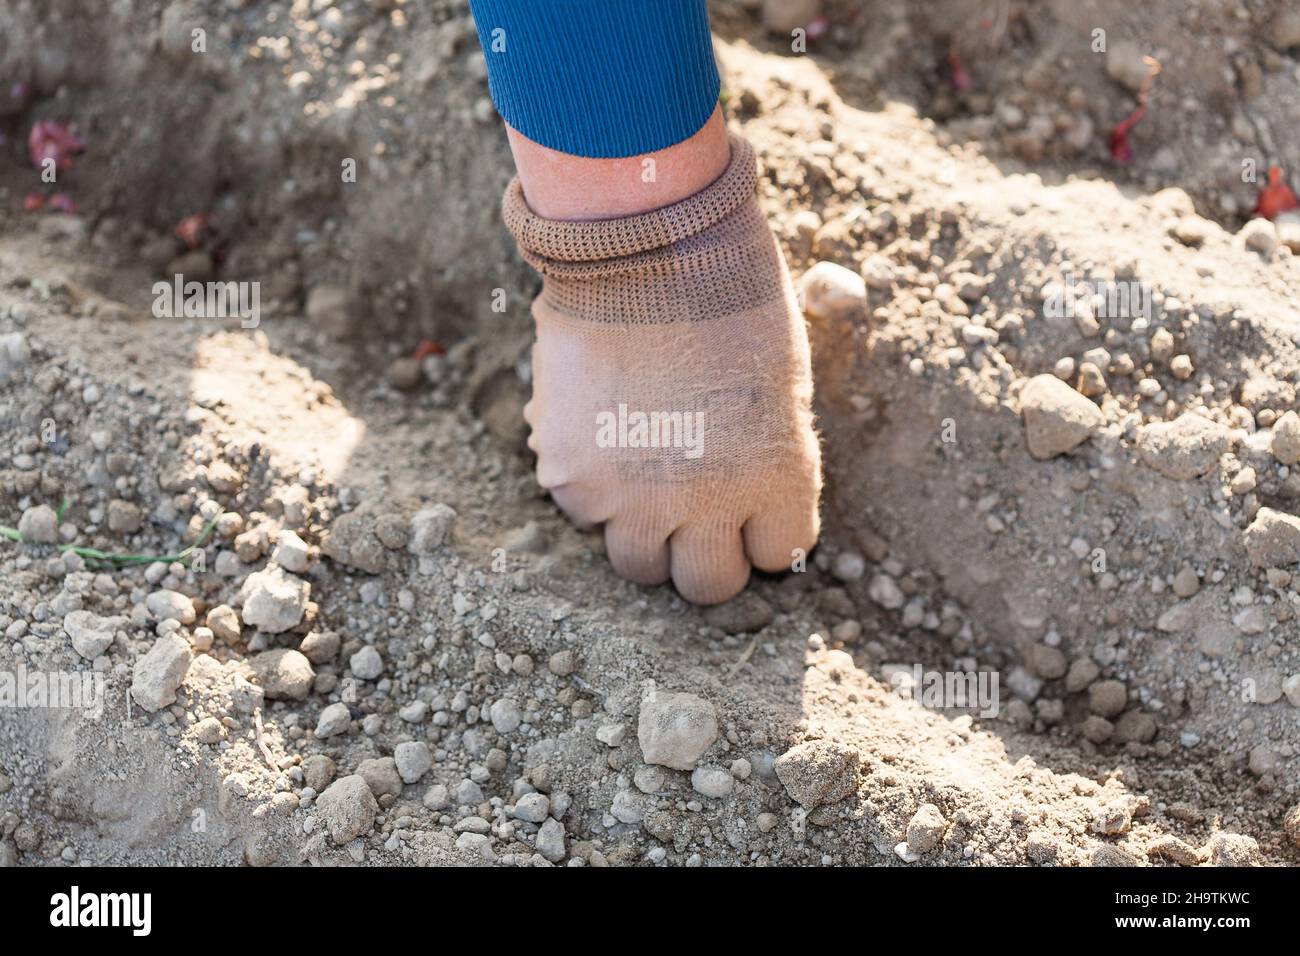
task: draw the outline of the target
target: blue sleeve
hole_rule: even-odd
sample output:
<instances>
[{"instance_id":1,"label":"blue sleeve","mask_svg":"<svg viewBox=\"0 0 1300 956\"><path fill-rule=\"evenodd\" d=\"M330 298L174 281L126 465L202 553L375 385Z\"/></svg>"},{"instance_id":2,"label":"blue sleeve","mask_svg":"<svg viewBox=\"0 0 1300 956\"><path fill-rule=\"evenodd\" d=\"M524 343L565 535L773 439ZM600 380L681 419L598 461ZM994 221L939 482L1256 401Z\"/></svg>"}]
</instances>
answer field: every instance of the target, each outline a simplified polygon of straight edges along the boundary
<instances>
[{"instance_id":1,"label":"blue sleeve","mask_svg":"<svg viewBox=\"0 0 1300 956\"><path fill-rule=\"evenodd\" d=\"M490 91L498 112L511 127L542 145L574 155L605 158L633 156L663 149L689 138L702 128L717 104L721 84L714 57L705 0L469 0L487 64Z\"/></svg>"}]
</instances>

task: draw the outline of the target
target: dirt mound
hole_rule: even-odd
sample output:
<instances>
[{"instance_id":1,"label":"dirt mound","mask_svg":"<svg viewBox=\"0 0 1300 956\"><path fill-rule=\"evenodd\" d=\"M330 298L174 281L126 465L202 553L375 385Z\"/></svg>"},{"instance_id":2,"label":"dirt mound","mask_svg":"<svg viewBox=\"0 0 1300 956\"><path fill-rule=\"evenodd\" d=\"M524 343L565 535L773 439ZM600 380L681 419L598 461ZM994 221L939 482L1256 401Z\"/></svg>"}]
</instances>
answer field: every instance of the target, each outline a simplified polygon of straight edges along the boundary
<instances>
[{"instance_id":1,"label":"dirt mound","mask_svg":"<svg viewBox=\"0 0 1300 956\"><path fill-rule=\"evenodd\" d=\"M574 531L536 489L521 434L532 279L508 247L495 207L509 164L466 15L457 5L134 3L93 21L79 3L12 4L0 34L34 41L0 48L0 73L19 88L1 110L0 204L13 209L41 185L25 154L31 124L72 120L88 146L57 180L81 212L8 217L0 234L0 523L23 542L0 541L0 673L16 706L0 724L0 856L5 862L427 864L1295 864L1298 634L1300 272L1288 227L1249 216L1255 185L1222 179L1269 132L1267 163L1291 154L1295 53L1277 41L1280 5L1235 18L1192 6L1172 19L1112 4L829 5L830 28L804 57L765 29L753 4L715 5L727 109L761 154L761 196L805 288L828 470L824 542L796 573L755 579L739 600L706 610L614 578L596 536ZM157 316L156 280L202 273L262 283L260 322ZM1123 42L1161 60L1149 114L1133 130L1131 167L1109 165L1106 131L1133 108L1132 74L1106 60ZM1207 41L1236 71L1202 69ZM1109 55L1089 51L1092 24L1106 27Z\"/></svg>"}]
</instances>

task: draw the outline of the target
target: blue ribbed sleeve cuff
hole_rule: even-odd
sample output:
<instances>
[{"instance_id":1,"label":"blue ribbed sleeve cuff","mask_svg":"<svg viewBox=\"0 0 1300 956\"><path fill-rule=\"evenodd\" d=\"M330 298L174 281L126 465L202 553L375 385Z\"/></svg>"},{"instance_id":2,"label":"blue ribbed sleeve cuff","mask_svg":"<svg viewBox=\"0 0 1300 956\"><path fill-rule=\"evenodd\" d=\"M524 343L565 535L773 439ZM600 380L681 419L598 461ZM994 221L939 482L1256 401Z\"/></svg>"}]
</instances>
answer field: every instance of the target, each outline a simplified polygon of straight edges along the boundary
<instances>
[{"instance_id":1,"label":"blue ribbed sleeve cuff","mask_svg":"<svg viewBox=\"0 0 1300 956\"><path fill-rule=\"evenodd\" d=\"M537 143L574 155L601 158L627 157L660 150L686 140L701 129L716 106L720 88L705 0L471 0L470 5L487 64L490 91L498 112L509 125Z\"/></svg>"}]
</instances>

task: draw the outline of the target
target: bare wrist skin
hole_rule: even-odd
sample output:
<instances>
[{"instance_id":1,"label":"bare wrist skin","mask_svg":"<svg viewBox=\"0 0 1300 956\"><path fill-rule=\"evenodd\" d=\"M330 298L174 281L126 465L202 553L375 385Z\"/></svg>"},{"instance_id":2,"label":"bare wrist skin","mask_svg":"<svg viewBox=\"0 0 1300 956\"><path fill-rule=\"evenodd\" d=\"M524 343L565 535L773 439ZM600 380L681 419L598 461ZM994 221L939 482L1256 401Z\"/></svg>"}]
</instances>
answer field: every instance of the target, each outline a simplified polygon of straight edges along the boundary
<instances>
[{"instance_id":1,"label":"bare wrist skin","mask_svg":"<svg viewBox=\"0 0 1300 956\"><path fill-rule=\"evenodd\" d=\"M726 127L719 106L695 135L664 150L630 157L613 159L581 157L559 152L532 141L506 124L506 130L526 200L533 213L546 219L576 221L610 219L639 214L672 204L695 194L715 181L728 166L730 151Z\"/></svg>"}]
</instances>

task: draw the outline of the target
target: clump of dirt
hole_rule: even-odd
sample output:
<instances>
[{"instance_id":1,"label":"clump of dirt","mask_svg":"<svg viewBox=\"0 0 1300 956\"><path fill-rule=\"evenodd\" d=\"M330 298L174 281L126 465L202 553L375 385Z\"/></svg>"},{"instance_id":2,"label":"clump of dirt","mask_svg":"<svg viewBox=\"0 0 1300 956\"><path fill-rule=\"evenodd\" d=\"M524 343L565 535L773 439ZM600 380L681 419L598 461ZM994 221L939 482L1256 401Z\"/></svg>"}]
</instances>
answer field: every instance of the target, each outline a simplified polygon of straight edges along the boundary
<instances>
[{"instance_id":1,"label":"clump of dirt","mask_svg":"<svg viewBox=\"0 0 1300 956\"><path fill-rule=\"evenodd\" d=\"M0 860L25 863L878 864L1228 865L1297 862L1296 714L1299 703L1300 454L1297 243L1290 223L1250 218L1251 190L1219 181L1224 115L1205 107L1217 95L1281 138L1296 55L1277 41L1281 5L1253 4L1242 18L1191 5L1173 21L1115 4L827 5L828 27L802 56L765 28L756 4L714 5L730 122L757 145L763 201L799 275L812 334L828 473L824 542L798 572L756 579L738 600L706 610L614 578L597 536L573 530L534 486L519 417L528 382L528 277L496 220L496 198L510 168L467 15L457 4L135 3L93 21L73 3L11 5L0 33L34 42L2 47L0 205L58 188L80 212L12 215L0 231L0 524L10 528L0 558L0 703ZM156 316L153 284L176 273L262 282L260 322ZM1110 166L1106 132L1134 106L1111 54L1124 42L1161 61L1148 115L1132 130L1133 165ZM27 158L26 131L39 119L71 124L87 147L44 186ZM1192 69L1209 42L1238 72ZM1091 26L1106 28L1109 54L1090 53ZM1237 91L1256 63L1260 92ZM1267 163L1297 147L1274 139Z\"/></svg>"}]
</instances>

